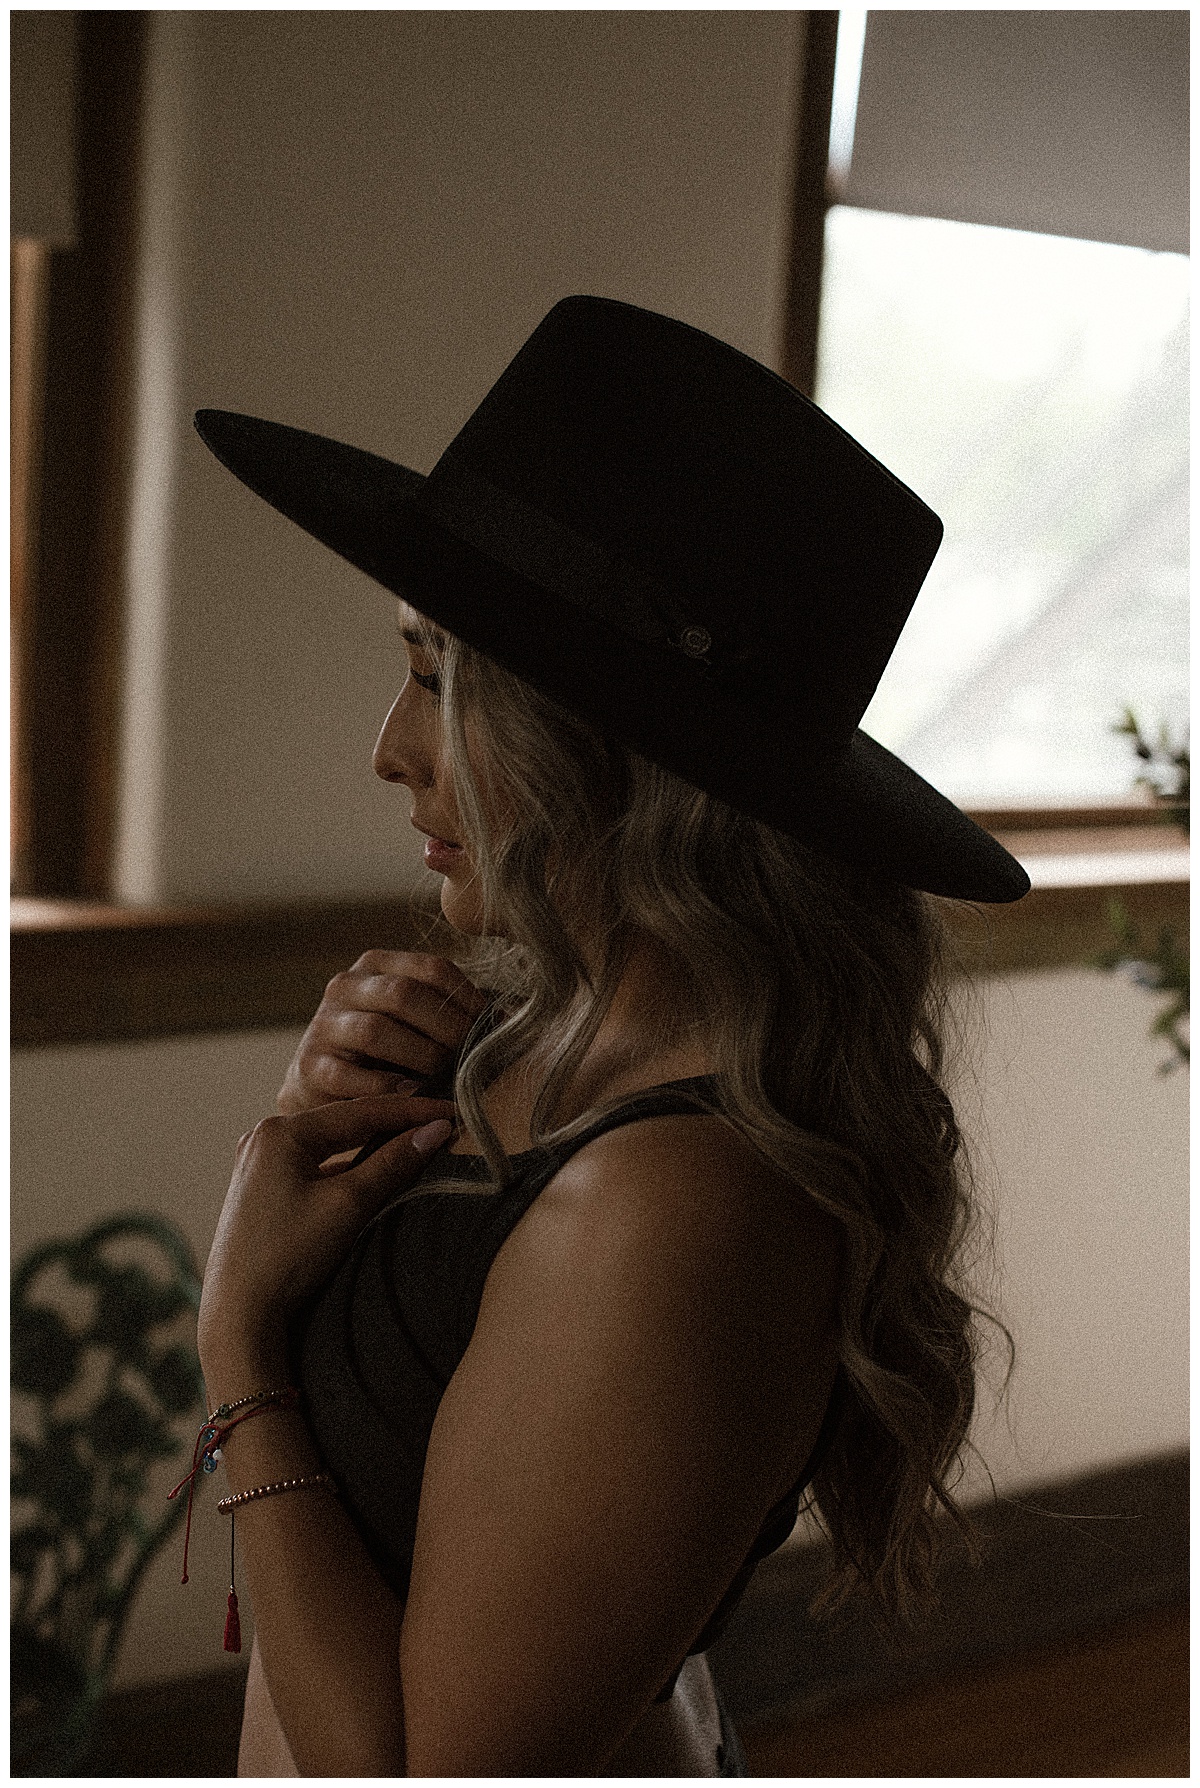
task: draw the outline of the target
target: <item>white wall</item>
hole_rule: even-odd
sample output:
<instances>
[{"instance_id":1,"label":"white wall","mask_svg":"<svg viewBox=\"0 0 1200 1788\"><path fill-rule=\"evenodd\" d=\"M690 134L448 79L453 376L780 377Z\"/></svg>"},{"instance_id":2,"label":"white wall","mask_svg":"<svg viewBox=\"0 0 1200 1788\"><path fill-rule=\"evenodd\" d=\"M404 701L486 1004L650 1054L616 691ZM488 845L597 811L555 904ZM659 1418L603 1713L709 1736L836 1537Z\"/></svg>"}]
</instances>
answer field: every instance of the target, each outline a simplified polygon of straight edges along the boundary
<instances>
[{"instance_id":1,"label":"white wall","mask_svg":"<svg viewBox=\"0 0 1200 1788\"><path fill-rule=\"evenodd\" d=\"M1000 1489L1013 1490L1184 1445L1187 1438L1187 1076L1155 1077L1164 1050L1145 1036L1155 1004L1127 982L1086 970L1007 977L985 984L977 1100L965 1091L961 1111L987 1145L983 1166L996 1208L1001 1273L994 1299L1017 1339L1018 1362L1007 1411L989 1421L986 1394L975 1437ZM298 1034L275 1032L17 1053L13 1063L13 1245L18 1253L35 1240L80 1228L96 1217L134 1206L160 1209L182 1225L203 1260L214 1228L238 1135L268 1109ZM119 1675L127 1683L220 1666L227 1536L206 1495L196 1533L192 1584L180 1588L178 1546L159 1560L137 1604ZM987 1493L982 1471L975 1467L968 1481L972 1496Z\"/></svg>"},{"instance_id":2,"label":"white wall","mask_svg":"<svg viewBox=\"0 0 1200 1788\"><path fill-rule=\"evenodd\" d=\"M993 1303L1014 1334L1018 1360L1006 1407L984 1390L973 1436L1000 1489L1014 1490L1184 1446L1188 1443L1189 1074L1155 1072L1170 1050L1146 1031L1160 1003L1122 978L1079 969L998 978L982 986L985 1033L977 1092L964 1089L959 1108L977 1146L978 1166L994 1211L997 1269ZM970 1495L989 1495L982 1467L975 1465L966 1479ZM998 1352L989 1367L996 1386Z\"/></svg>"},{"instance_id":3,"label":"white wall","mask_svg":"<svg viewBox=\"0 0 1200 1788\"><path fill-rule=\"evenodd\" d=\"M772 361L779 337L800 15L792 12L438 12L173 12L153 14L145 159L135 494L119 884L128 899L178 901L390 892L397 884L396 834L408 832L365 764L397 670L393 609L377 588L251 496L210 457L190 428L197 406L235 408L334 435L427 471L546 310L563 295L587 290L663 309Z\"/></svg>"}]
</instances>

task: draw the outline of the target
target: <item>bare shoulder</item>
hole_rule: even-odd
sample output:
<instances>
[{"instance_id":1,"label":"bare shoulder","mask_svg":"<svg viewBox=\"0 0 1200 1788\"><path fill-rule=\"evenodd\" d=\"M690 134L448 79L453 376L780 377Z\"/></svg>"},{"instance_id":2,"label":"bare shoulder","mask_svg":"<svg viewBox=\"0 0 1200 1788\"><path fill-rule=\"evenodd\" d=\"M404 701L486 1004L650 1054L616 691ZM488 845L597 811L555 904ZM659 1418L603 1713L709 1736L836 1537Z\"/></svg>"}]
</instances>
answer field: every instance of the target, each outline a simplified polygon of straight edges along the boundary
<instances>
[{"instance_id":1,"label":"bare shoulder","mask_svg":"<svg viewBox=\"0 0 1200 1788\"><path fill-rule=\"evenodd\" d=\"M840 1249L839 1226L802 1188L785 1176L725 1120L715 1115L681 1114L638 1120L599 1136L571 1157L534 1204L524 1225L514 1233L514 1257L557 1233L563 1241L585 1250L618 1256L627 1270L640 1262L639 1280L717 1279L725 1284L749 1274L760 1288L777 1282L784 1301L809 1307L814 1296L824 1307L835 1292Z\"/></svg>"},{"instance_id":2,"label":"bare shoulder","mask_svg":"<svg viewBox=\"0 0 1200 1788\"><path fill-rule=\"evenodd\" d=\"M548 1187L547 1207L604 1224L618 1210L629 1220L666 1223L684 1235L711 1235L715 1223L724 1242L753 1249L757 1241L806 1238L815 1245L821 1237L836 1238L837 1225L803 1190L775 1167L729 1122L716 1114L690 1113L640 1119L620 1126L591 1141L571 1157Z\"/></svg>"},{"instance_id":3,"label":"bare shoulder","mask_svg":"<svg viewBox=\"0 0 1200 1788\"><path fill-rule=\"evenodd\" d=\"M558 1284L565 1298L623 1324L632 1349L652 1364L689 1361L719 1403L722 1389L751 1422L758 1413L784 1486L793 1481L820 1424L836 1364L835 1317L841 1262L841 1232L836 1222L721 1117L681 1114L638 1120L595 1138L567 1161L511 1235L492 1269L484 1299L496 1317L504 1304L528 1310L530 1297Z\"/></svg>"}]
</instances>

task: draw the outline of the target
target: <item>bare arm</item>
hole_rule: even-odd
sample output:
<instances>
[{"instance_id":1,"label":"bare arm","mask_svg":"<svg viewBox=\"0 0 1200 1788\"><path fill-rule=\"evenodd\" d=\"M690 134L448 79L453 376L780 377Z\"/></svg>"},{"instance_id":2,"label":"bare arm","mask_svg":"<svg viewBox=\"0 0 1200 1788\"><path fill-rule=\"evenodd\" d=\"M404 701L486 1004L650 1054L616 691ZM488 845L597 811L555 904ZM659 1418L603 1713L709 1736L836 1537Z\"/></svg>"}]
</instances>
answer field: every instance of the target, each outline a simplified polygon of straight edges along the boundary
<instances>
[{"instance_id":1,"label":"bare arm","mask_svg":"<svg viewBox=\"0 0 1200 1788\"><path fill-rule=\"evenodd\" d=\"M247 1744L239 1758L239 1773L362 1776L405 1774L403 1714L397 1653L402 1610L378 1575L338 1500L315 1489L264 1499L237 1513L239 1568L250 1588L255 1611L256 1645L247 1692ZM287 1413L246 1423L231 1440L225 1456L231 1490L317 1468L312 1442L299 1417Z\"/></svg>"},{"instance_id":2,"label":"bare arm","mask_svg":"<svg viewBox=\"0 0 1200 1788\"><path fill-rule=\"evenodd\" d=\"M376 1575L340 1505L318 1491L266 1499L239 1520L269 1693L301 1774L585 1774L599 1772L686 1652L748 1551L765 1512L797 1476L815 1436L834 1368L832 1328L838 1249L825 1219L791 1187L776 1181L718 1119L658 1118L611 1134L582 1150L537 1201L496 1258L469 1350L443 1399L427 1456L410 1593L403 1615ZM316 1464L300 1418L286 1413L247 1423L227 1456L235 1488ZM220 1396L280 1370L277 1358L211 1343Z\"/></svg>"},{"instance_id":3,"label":"bare arm","mask_svg":"<svg viewBox=\"0 0 1200 1788\"><path fill-rule=\"evenodd\" d=\"M299 1774L276 1714L264 1673L256 1636L251 1653L238 1758L238 1775L245 1777L295 1777Z\"/></svg>"},{"instance_id":4,"label":"bare arm","mask_svg":"<svg viewBox=\"0 0 1200 1788\"><path fill-rule=\"evenodd\" d=\"M833 1225L793 1188L774 1178L719 1119L658 1119L613 1132L580 1152L542 1195L496 1259L470 1347L441 1404L427 1459L401 1654L410 1774L574 1775L600 1771L687 1651L743 1561L768 1510L796 1479L814 1442L836 1365L833 1329L839 1250Z\"/></svg>"}]
</instances>

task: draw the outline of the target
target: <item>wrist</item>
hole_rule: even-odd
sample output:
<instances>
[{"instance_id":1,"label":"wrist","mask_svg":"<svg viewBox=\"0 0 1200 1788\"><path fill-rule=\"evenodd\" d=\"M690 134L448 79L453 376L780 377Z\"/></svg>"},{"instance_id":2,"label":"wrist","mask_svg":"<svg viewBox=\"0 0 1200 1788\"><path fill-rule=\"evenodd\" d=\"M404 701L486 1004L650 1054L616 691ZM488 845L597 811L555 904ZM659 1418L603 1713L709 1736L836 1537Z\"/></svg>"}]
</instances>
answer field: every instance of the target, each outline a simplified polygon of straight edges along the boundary
<instances>
[{"instance_id":1,"label":"wrist","mask_svg":"<svg viewBox=\"0 0 1200 1788\"><path fill-rule=\"evenodd\" d=\"M230 1272L219 1232L206 1268L197 1321L197 1346L206 1375L211 1363L228 1357L270 1360L287 1350L287 1315L281 1304L263 1297L260 1292L239 1283L237 1275Z\"/></svg>"},{"instance_id":2,"label":"wrist","mask_svg":"<svg viewBox=\"0 0 1200 1788\"><path fill-rule=\"evenodd\" d=\"M322 1469L322 1462L298 1402L261 1404L248 1410L230 1409L228 1420L222 1431L219 1455L231 1494L264 1483L312 1475Z\"/></svg>"},{"instance_id":3,"label":"wrist","mask_svg":"<svg viewBox=\"0 0 1200 1788\"><path fill-rule=\"evenodd\" d=\"M281 1330L277 1334L227 1335L199 1340L199 1351L209 1410L233 1402L257 1392L280 1390L293 1383L285 1335Z\"/></svg>"}]
</instances>

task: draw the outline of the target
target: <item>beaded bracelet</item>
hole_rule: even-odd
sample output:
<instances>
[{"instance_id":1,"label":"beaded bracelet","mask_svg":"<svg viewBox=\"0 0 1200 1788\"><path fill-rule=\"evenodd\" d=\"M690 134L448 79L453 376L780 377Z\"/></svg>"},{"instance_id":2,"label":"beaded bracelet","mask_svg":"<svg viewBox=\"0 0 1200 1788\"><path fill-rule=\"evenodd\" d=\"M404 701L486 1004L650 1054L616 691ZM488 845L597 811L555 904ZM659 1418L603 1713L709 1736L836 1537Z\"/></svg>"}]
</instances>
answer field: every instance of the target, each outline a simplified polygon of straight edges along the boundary
<instances>
[{"instance_id":1,"label":"beaded bracelet","mask_svg":"<svg viewBox=\"0 0 1200 1788\"><path fill-rule=\"evenodd\" d=\"M217 1505L218 1511L224 1514L231 1513L239 1507L255 1500L298 1489L313 1488L325 1488L335 1495L339 1494L336 1485L329 1472L320 1471L287 1480L282 1480L253 1487L220 1500Z\"/></svg>"},{"instance_id":2,"label":"beaded bracelet","mask_svg":"<svg viewBox=\"0 0 1200 1788\"><path fill-rule=\"evenodd\" d=\"M253 1487L219 1501L217 1505L218 1511L230 1516L230 1585L227 1602L227 1612L223 1645L225 1650L240 1652L241 1640L238 1600L235 1587L235 1512L237 1508L256 1500L296 1489L309 1488L327 1488L333 1495L338 1495L337 1486L326 1471L314 1473Z\"/></svg>"},{"instance_id":3,"label":"beaded bracelet","mask_svg":"<svg viewBox=\"0 0 1200 1788\"><path fill-rule=\"evenodd\" d=\"M252 1406L280 1405L284 1407L289 1406L298 1399L299 1394L295 1387L288 1386L281 1389L252 1392L231 1403L223 1403L208 1417L206 1426L212 1426L225 1420L239 1410Z\"/></svg>"},{"instance_id":4,"label":"beaded bracelet","mask_svg":"<svg viewBox=\"0 0 1200 1788\"><path fill-rule=\"evenodd\" d=\"M196 1474L213 1472L222 1457L222 1443L230 1432L245 1421L269 1412L272 1408L289 1409L299 1404L300 1394L294 1385L281 1388L254 1392L232 1402L221 1404L202 1424L194 1445L191 1471L166 1495L172 1500L187 1484L188 1497L185 1527L182 1584L189 1582L187 1566ZM234 1581L234 1528L231 1522L230 1583L223 1645L226 1651L241 1652L241 1641L238 1602Z\"/></svg>"}]
</instances>

